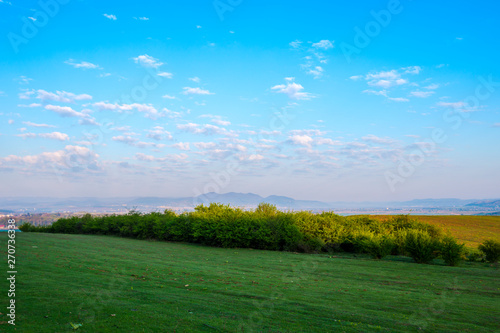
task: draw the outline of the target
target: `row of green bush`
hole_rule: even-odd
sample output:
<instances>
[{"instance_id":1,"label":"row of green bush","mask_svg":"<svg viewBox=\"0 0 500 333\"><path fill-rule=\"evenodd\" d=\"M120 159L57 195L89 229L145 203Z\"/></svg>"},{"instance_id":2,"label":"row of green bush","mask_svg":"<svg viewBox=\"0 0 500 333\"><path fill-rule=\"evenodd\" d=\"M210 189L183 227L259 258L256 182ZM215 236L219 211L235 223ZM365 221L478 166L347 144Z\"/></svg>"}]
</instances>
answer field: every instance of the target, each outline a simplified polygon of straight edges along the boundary
<instances>
[{"instance_id":1,"label":"row of green bush","mask_svg":"<svg viewBox=\"0 0 500 333\"><path fill-rule=\"evenodd\" d=\"M307 211L293 212L281 212L273 205L261 203L256 210L248 211L226 205L212 203L208 206L201 205L196 207L194 212L176 213L170 210L160 213L143 214L133 211L126 215L116 215L93 217L89 214L80 217L62 218L50 225L37 227L27 224L20 226L21 231L60 233L113 235L143 239L154 239L164 241L176 241L196 243L212 246L229 248L234 247L286 251L315 252L325 252L340 251L370 254L373 258L380 259L388 255L404 255L412 257L417 263L428 263L439 256L449 265L457 265L465 256L465 247L450 236L445 234L437 227L414 220L407 215L400 215L384 222L365 216L344 217L330 212L315 214ZM489 255L488 260L494 257Z\"/></svg>"}]
</instances>

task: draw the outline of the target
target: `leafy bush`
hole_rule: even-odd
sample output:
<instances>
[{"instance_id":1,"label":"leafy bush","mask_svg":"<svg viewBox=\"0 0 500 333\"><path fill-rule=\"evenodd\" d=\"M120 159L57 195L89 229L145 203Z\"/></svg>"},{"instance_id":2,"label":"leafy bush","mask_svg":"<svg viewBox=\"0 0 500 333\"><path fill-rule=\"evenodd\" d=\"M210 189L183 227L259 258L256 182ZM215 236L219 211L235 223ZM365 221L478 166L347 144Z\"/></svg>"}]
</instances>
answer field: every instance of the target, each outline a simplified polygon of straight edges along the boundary
<instances>
[{"instance_id":1,"label":"leafy bush","mask_svg":"<svg viewBox=\"0 0 500 333\"><path fill-rule=\"evenodd\" d=\"M410 254L418 262L427 262L435 256L437 250L436 243L441 237L441 229L413 220L407 215L396 216L387 222L382 222L369 216L356 216L344 217L331 212L313 213L309 211L289 212L279 211L274 205L262 203L252 212L217 203L196 206L194 212L186 212L179 215L170 210L145 214L133 210L124 215L93 216L88 213L80 217L61 218L50 226L40 227L30 225L20 226L22 231L41 232L99 234L167 241L182 241L220 247L235 247L287 251L317 252L322 251L342 251L371 254L375 258L381 258L389 254L403 255Z\"/></svg>"},{"instance_id":2,"label":"leafy bush","mask_svg":"<svg viewBox=\"0 0 500 333\"><path fill-rule=\"evenodd\" d=\"M500 257L500 242L490 239L491 240L486 240L481 244L477 247L485 256L487 261L493 263L495 263L499 261Z\"/></svg>"},{"instance_id":3,"label":"leafy bush","mask_svg":"<svg viewBox=\"0 0 500 333\"><path fill-rule=\"evenodd\" d=\"M442 239L440 243L440 252L441 256L447 265L454 266L458 265L464 256L465 250L465 245L457 243L457 241L451 236L448 235Z\"/></svg>"},{"instance_id":4,"label":"leafy bush","mask_svg":"<svg viewBox=\"0 0 500 333\"><path fill-rule=\"evenodd\" d=\"M430 236L427 231L417 230L409 230L406 235L405 246L405 250L411 258L413 258L415 262L420 263L428 263L437 257L439 248L439 241Z\"/></svg>"},{"instance_id":5,"label":"leafy bush","mask_svg":"<svg viewBox=\"0 0 500 333\"><path fill-rule=\"evenodd\" d=\"M480 251L477 249L471 248L467 248L465 256L467 261L476 262L474 261L479 261L483 260L484 256L484 254Z\"/></svg>"},{"instance_id":6,"label":"leafy bush","mask_svg":"<svg viewBox=\"0 0 500 333\"><path fill-rule=\"evenodd\" d=\"M362 240L361 244L363 251L371 255L375 259L381 259L386 256L391 254L392 251L395 246L395 237L389 234L373 235L372 237Z\"/></svg>"}]
</instances>

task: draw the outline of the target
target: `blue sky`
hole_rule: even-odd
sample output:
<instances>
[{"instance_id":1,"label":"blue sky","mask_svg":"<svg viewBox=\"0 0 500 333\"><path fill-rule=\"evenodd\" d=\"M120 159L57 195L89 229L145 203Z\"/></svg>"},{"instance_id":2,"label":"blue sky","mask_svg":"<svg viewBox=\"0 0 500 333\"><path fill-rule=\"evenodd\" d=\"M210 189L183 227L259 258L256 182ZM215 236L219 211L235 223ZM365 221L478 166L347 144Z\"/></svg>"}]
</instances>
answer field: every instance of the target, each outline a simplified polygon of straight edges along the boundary
<instances>
[{"instance_id":1,"label":"blue sky","mask_svg":"<svg viewBox=\"0 0 500 333\"><path fill-rule=\"evenodd\" d=\"M440 3L429 1L362 1L357 2L228 0L204 1L30 1L0 0L0 158L1 196L158 196L173 197L198 195L207 192L251 192L266 196L272 194L325 201L404 200L419 198L499 198L500 178L500 69L498 64L499 4L489 1L474 5L466 2Z\"/></svg>"}]
</instances>

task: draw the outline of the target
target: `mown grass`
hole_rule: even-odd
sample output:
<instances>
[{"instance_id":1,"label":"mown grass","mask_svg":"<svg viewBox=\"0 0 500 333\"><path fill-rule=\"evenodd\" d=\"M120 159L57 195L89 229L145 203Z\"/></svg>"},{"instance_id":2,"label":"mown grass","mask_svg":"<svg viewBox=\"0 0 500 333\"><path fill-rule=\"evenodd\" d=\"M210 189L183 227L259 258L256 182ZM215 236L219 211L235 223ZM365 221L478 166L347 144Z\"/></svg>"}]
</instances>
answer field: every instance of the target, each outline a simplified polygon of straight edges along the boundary
<instances>
[{"instance_id":1,"label":"mown grass","mask_svg":"<svg viewBox=\"0 0 500 333\"><path fill-rule=\"evenodd\" d=\"M499 267L484 263L465 263L460 267L443 266L439 261L432 265L419 265L404 257L387 257L383 260L372 260L363 255L341 254L299 254L288 252L214 248L192 244L157 242L105 236L28 233L17 233L17 248L16 327L18 332L73 332L69 322L83 324L77 331L84 332L402 332L415 332L421 330L432 332L497 332L500 313ZM0 279L1 307L7 304L7 280ZM9 319L3 313L0 317L0 332L15 331L5 322ZM5 259L7 234L0 234L1 251Z\"/></svg>"},{"instance_id":2,"label":"mown grass","mask_svg":"<svg viewBox=\"0 0 500 333\"><path fill-rule=\"evenodd\" d=\"M500 241L500 216L482 216L460 215L439 216L439 215L432 216L426 215L409 215L412 217L423 223L427 223L441 227L444 231L448 230L458 240L466 244L466 246L476 248L482 242L487 239L492 239ZM388 220L393 216L387 215L371 215L370 217L382 220Z\"/></svg>"}]
</instances>

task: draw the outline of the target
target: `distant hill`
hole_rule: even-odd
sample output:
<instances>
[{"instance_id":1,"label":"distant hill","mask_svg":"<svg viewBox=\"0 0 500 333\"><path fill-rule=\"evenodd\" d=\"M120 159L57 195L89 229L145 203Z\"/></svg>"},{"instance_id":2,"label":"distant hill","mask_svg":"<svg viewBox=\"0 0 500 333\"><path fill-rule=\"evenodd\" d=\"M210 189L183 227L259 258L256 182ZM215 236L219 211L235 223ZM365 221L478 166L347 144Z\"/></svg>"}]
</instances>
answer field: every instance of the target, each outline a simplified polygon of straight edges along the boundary
<instances>
[{"instance_id":1,"label":"distant hill","mask_svg":"<svg viewBox=\"0 0 500 333\"><path fill-rule=\"evenodd\" d=\"M329 204L320 201L298 200L289 197L272 195L267 197L263 197L252 193L238 193L232 192L221 194L212 192L196 197L196 201L199 203L203 203L207 204L213 202L228 204L233 206L248 207L253 207L263 202L273 204L280 208L297 209L329 209Z\"/></svg>"},{"instance_id":2,"label":"distant hill","mask_svg":"<svg viewBox=\"0 0 500 333\"><path fill-rule=\"evenodd\" d=\"M85 197L55 198L40 197L6 198L0 198L0 206L4 212L10 213L15 212L27 213L58 212L114 212L121 213L136 209L142 211L162 211L169 206L180 211L193 209L196 205L214 202L245 208L255 208L259 203L264 202L276 205L280 210L331 210L336 211L344 209L356 211L370 209L380 210L393 209L397 210L436 211L441 209L462 211L482 211L486 213L500 211L500 199L481 200L475 199L466 200L453 198L441 199L419 199L407 201L365 202L326 202L307 200L298 200L290 197L274 195L265 197L252 193L216 193L212 192L194 197L179 197L175 198L161 197L113 197L107 198Z\"/></svg>"},{"instance_id":3,"label":"distant hill","mask_svg":"<svg viewBox=\"0 0 500 333\"><path fill-rule=\"evenodd\" d=\"M500 211L496 211L498 212L485 213L481 213L475 215L482 216L500 216Z\"/></svg>"},{"instance_id":4,"label":"distant hill","mask_svg":"<svg viewBox=\"0 0 500 333\"><path fill-rule=\"evenodd\" d=\"M476 207L487 208L496 209L496 208L500 209L500 199L496 199L494 200L486 200L478 201L471 203L470 203L465 206L472 206Z\"/></svg>"}]
</instances>

